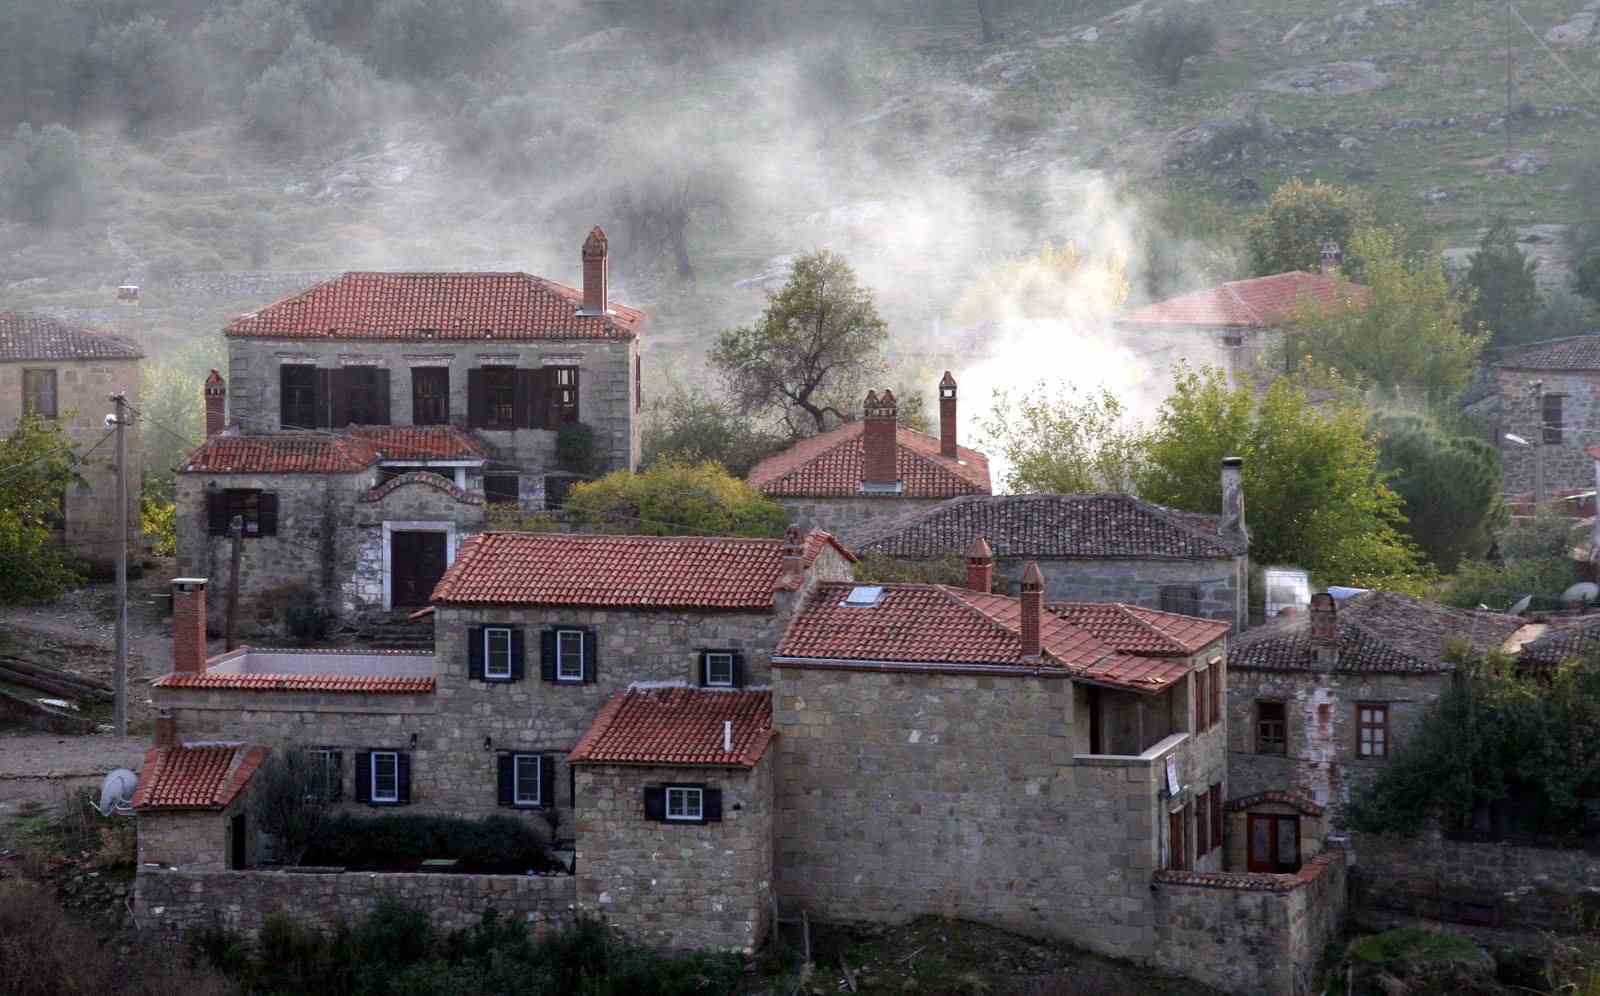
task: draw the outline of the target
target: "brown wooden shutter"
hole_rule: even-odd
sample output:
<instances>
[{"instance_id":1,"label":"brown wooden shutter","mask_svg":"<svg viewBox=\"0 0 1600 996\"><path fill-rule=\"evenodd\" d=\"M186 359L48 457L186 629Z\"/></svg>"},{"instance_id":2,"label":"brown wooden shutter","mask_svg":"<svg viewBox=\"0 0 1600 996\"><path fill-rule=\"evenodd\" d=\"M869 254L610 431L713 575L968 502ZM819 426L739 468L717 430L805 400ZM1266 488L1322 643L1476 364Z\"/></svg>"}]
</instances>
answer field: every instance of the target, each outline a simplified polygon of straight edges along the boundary
<instances>
[{"instance_id":1,"label":"brown wooden shutter","mask_svg":"<svg viewBox=\"0 0 1600 996\"><path fill-rule=\"evenodd\" d=\"M206 493L208 533L212 536L224 536L229 535L226 492L222 490L211 490Z\"/></svg>"},{"instance_id":2,"label":"brown wooden shutter","mask_svg":"<svg viewBox=\"0 0 1600 996\"><path fill-rule=\"evenodd\" d=\"M373 416L375 425L391 425L391 399L390 395L391 375L390 370L381 368L374 371L374 388L376 396L376 401Z\"/></svg>"},{"instance_id":3,"label":"brown wooden shutter","mask_svg":"<svg viewBox=\"0 0 1600 996\"><path fill-rule=\"evenodd\" d=\"M533 401L536 390L535 384L539 370L519 368L513 371L513 425L518 428L536 428Z\"/></svg>"},{"instance_id":4,"label":"brown wooden shutter","mask_svg":"<svg viewBox=\"0 0 1600 996\"><path fill-rule=\"evenodd\" d=\"M278 526L279 508L278 495L273 492L260 492L257 497L257 520L259 536L272 536L277 534Z\"/></svg>"},{"instance_id":5,"label":"brown wooden shutter","mask_svg":"<svg viewBox=\"0 0 1600 996\"><path fill-rule=\"evenodd\" d=\"M1210 813L1212 824L1212 846L1217 847L1223 846L1224 820L1221 783L1210 785L1208 792Z\"/></svg>"},{"instance_id":6,"label":"brown wooden shutter","mask_svg":"<svg viewBox=\"0 0 1600 996\"><path fill-rule=\"evenodd\" d=\"M331 428L342 429L350 423L349 394L349 372L341 368L329 371L331 422Z\"/></svg>"},{"instance_id":7,"label":"brown wooden shutter","mask_svg":"<svg viewBox=\"0 0 1600 996\"><path fill-rule=\"evenodd\" d=\"M1210 718L1210 723L1214 725L1219 722L1222 707L1223 665L1222 659L1218 658L1211 663L1210 670L1210 693L1211 697Z\"/></svg>"},{"instance_id":8,"label":"brown wooden shutter","mask_svg":"<svg viewBox=\"0 0 1600 996\"><path fill-rule=\"evenodd\" d=\"M332 413L333 399L336 392L335 374L339 371L319 367L316 371L315 382L315 408L313 428L329 428L333 426Z\"/></svg>"},{"instance_id":9,"label":"brown wooden shutter","mask_svg":"<svg viewBox=\"0 0 1600 996\"><path fill-rule=\"evenodd\" d=\"M497 803L501 806L513 806L515 799L514 789L515 767L515 756L511 754L499 754L497 761Z\"/></svg>"},{"instance_id":10,"label":"brown wooden shutter","mask_svg":"<svg viewBox=\"0 0 1600 996\"><path fill-rule=\"evenodd\" d=\"M483 428L487 426L487 397L485 379L485 371L481 368L472 368L467 371L468 393L468 424L470 428Z\"/></svg>"},{"instance_id":11,"label":"brown wooden shutter","mask_svg":"<svg viewBox=\"0 0 1600 996\"><path fill-rule=\"evenodd\" d=\"M665 807L665 788L661 786L645 787L643 794L645 818L652 821L665 821L666 816Z\"/></svg>"}]
</instances>

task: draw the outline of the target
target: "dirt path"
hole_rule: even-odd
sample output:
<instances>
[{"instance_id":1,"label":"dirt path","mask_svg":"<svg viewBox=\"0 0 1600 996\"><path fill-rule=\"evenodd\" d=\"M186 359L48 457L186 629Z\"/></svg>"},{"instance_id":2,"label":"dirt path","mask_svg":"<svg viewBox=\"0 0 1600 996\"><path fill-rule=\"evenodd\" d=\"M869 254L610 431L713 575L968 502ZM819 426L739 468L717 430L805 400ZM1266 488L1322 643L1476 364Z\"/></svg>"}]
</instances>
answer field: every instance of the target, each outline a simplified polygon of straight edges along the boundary
<instances>
[{"instance_id":1,"label":"dirt path","mask_svg":"<svg viewBox=\"0 0 1600 996\"><path fill-rule=\"evenodd\" d=\"M104 776L115 768L122 767L138 772L150 743L148 737L78 736L26 733L0 736L0 851L7 846L8 826L32 804L57 805L80 786L98 789Z\"/></svg>"}]
</instances>

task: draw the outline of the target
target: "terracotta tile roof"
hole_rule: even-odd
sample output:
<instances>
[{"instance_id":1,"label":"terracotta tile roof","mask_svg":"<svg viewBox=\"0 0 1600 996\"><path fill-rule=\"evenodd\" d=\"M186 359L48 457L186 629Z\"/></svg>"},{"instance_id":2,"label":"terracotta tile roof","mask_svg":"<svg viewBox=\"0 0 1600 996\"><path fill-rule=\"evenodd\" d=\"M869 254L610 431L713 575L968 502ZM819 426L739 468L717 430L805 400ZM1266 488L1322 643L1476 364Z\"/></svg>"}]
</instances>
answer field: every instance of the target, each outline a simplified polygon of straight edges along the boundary
<instances>
[{"instance_id":1,"label":"terracotta tile roof","mask_svg":"<svg viewBox=\"0 0 1600 996\"><path fill-rule=\"evenodd\" d=\"M408 486L423 486L446 494L458 503L479 505L484 503L484 498L481 493L465 491L439 475L425 471L412 471L397 476L369 490L360 500L368 503L379 502L395 491Z\"/></svg>"},{"instance_id":2,"label":"terracotta tile roof","mask_svg":"<svg viewBox=\"0 0 1600 996\"><path fill-rule=\"evenodd\" d=\"M1278 325L1290 317L1298 306L1306 302L1322 305L1334 305L1348 300L1365 301L1370 295L1369 289L1349 282L1341 277L1298 271L1229 282L1146 305L1124 313L1115 320L1117 325L1143 328L1181 326L1268 328Z\"/></svg>"},{"instance_id":3,"label":"terracotta tile roof","mask_svg":"<svg viewBox=\"0 0 1600 996\"><path fill-rule=\"evenodd\" d=\"M1089 558L1228 559L1247 551L1243 541L1217 534L1217 516L1180 512L1122 493L1082 493L1078 494L981 496L957 498L930 509L912 511L874 527L857 545L861 551L922 560L966 550L976 538L986 538L997 558Z\"/></svg>"},{"instance_id":4,"label":"terracotta tile roof","mask_svg":"<svg viewBox=\"0 0 1600 996\"><path fill-rule=\"evenodd\" d=\"M151 681L152 687L176 689L313 692L364 694L433 694L436 680L432 677L402 676L372 676L321 674L270 674L264 673L172 672Z\"/></svg>"},{"instance_id":5,"label":"terracotta tile roof","mask_svg":"<svg viewBox=\"0 0 1600 996\"><path fill-rule=\"evenodd\" d=\"M1049 603L1048 609L1100 638L1120 651L1158 656L1184 656L1198 652L1229 633L1232 627L1227 622L1204 619L1117 603Z\"/></svg>"},{"instance_id":6,"label":"terracotta tile roof","mask_svg":"<svg viewBox=\"0 0 1600 996\"><path fill-rule=\"evenodd\" d=\"M210 437L194 451L179 470L185 473L291 474L352 473L367 469L379 461L381 454L372 443L358 437L320 433L285 433L241 434L226 432Z\"/></svg>"},{"instance_id":7,"label":"terracotta tile roof","mask_svg":"<svg viewBox=\"0 0 1600 996\"><path fill-rule=\"evenodd\" d=\"M1522 645L1518 660L1525 665L1552 667L1592 655L1600 648L1600 615L1590 615L1554 621L1544 635Z\"/></svg>"},{"instance_id":8,"label":"terracotta tile roof","mask_svg":"<svg viewBox=\"0 0 1600 996\"><path fill-rule=\"evenodd\" d=\"M1532 343L1504 355L1495 366L1506 369L1545 370L1600 370L1600 335L1588 334Z\"/></svg>"},{"instance_id":9,"label":"terracotta tile roof","mask_svg":"<svg viewBox=\"0 0 1600 996\"><path fill-rule=\"evenodd\" d=\"M1318 878L1330 865L1343 860L1343 852L1336 848L1330 848L1305 861L1298 872L1291 874L1256 872L1203 872L1160 870L1153 873L1152 880L1159 883L1229 889L1233 890L1282 893L1293 891Z\"/></svg>"},{"instance_id":10,"label":"terracotta tile roof","mask_svg":"<svg viewBox=\"0 0 1600 996\"><path fill-rule=\"evenodd\" d=\"M414 460L486 460L490 455L488 448L471 433L451 426L396 426L352 426L347 430L348 434L369 442L379 450L383 459L391 461Z\"/></svg>"},{"instance_id":11,"label":"terracotta tile roof","mask_svg":"<svg viewBox=\"0 0 1600 996\"><path fill-rule=\"evenodd\" d=\"M227 337L346 339L458 340L633 339L644 321L643 312L612 303L613 315L578 316L582 292L527 273L401 272L349 272L235 320L223 329Z\"/></svg>"},{"instance_id":12,"label":"terracotta tile roof","mask_svg":"<svg viewBox=\"0 0 1600 996\"><path fill-rule=\"evenodd\" d=\"M1452 670L1455 666L1443 659L1451 643L1463 639L1480 654L1497 648L1523 625L1518 617L1492 612L1453 609L1394 593L1371 591L1337 602L1338 662L1335 671L1413 672L1424 673ZM1227 658L1230 667L1277 671L1315 670L1314 658L1308 632L1309 615L1298 614L1249 631L1232 641Z\"/></svg>"},{"instance_id":13,"label":"terracotta tile roof","mask_svg":"<svg viewBox=\"0 0 1600 996\"><path fill-rule=\"evenodd\" d=\"M774 607L776 591L792 588L796 582L782 574L785 540L706 537L663 537L485 532L467 539L432 594L434 604L576 605L717 610L765 610ZM802 563L809 566L824 547L831 546L852 562L855 557L828 534L814 530L804 541Z\"/></svg>"},{"instance_id":14,"label":"terracotta tile roof","mask_svg":"<svg viewBox=\"0 0 1600 996\"><path fill-rule=\"evenodd\" d=\"M685 766L755 767L773 738L770 692L721 690L680 687L633 687L616 694L606 703L567 759L573 763L653 764ZM732 751L724 751L724 721L732 721Z\"/></svg>"},{"instance_id":15,"label":"terracotta tile roof","mask_svg":"<svg viewBox=\"0 0 1600 996\"><path fill-rule=\"evenodd\" d=\"M1267 790L1230 800L1223 805L1225 810L1231 812L1245 810L1263 803L1277 803L1292 806L1307 815L1320 816L1324 814L1325 808L1309 798L1298 793L1279 790Z\"/></svg>"},{"instance_id":16,"label":"terracotta tile roof","mask_svg":"<svg viewBox=\"0 0 1600 996\"><path fill-rule=\"evenodd\" d=\"M798 442L781 452L762 459L750 472L746 481L765 494L777 497L859 497L864 454L862 437L865 422L857 421ZM958 446L958 461L940 455L940 439L902 426L896 426L897 471L904 490L883 497L898 498L949 498L963 495L990 494L991 488L987 457L976 450Z\"/></svg>"},{"instance_id":17,"label":"terracotta tile roof","mask_svg":"<svg viewBox=\"0 0 1600 996\"><path fill-rule=\"evenodd\" d=\"M170 809L223 809L233 801L266 757L267 748L240 744L188 745L152 749L147 752L132 801L133 809L144 811Z\"/></svg>"},{"instance_id":18,"label":"terracotta tile roof","mask_svg":"<svg viewBox=\"0 0 1600 996\"><path fill-rule=\"evenodd\" d=\"M142 358L144 354L131 342L121 337L69 324L41 314L0 311L0 362L18 362L64 360L132 360Z\"/></svg>"}]
</instances>

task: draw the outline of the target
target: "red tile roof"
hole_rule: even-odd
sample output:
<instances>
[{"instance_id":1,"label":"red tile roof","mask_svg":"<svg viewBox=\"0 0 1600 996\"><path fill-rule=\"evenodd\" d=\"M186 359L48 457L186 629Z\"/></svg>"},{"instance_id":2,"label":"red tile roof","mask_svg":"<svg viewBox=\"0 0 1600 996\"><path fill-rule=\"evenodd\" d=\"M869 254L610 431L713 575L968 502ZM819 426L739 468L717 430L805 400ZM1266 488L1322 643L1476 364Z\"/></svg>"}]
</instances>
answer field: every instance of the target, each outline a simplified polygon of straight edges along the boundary
<instances>
[{"instance_id":1,"label":"red tile roof","mask_svg":"<svg viewBox=\"0 0 1600 996\"><path fill-rule=\"evenodd\" d=\"M865 422L857 421L798 442L787 449L762 460L748 473L747 482L762 492L775 497L859 497L864 454L862 437ZM940 439L902 426L896 426L897 472L904 490L883 497L926 498L948 498L992 492L987 457L975 450L959 446L957 461L940 455Z\"/></svg>"},{"instance_id":2,"label":"red tile roof","mask_svg":"<svg viewBox=\"0 0 1600 996\"><path fill-rule=\"evenodd\" d=\"M1206 872L1159 870L1153 873L1152 880L1158 883L1228 889L1232 890L1283 893L1290 892L1318 878L1330 865L1343 860L1343 852L1336 848L1330 848L1305 861L1300 870L1294 873L1240 872Z\"/></svg>"},{"instance_id":3,"label":"red tile roof","mask_svg":"<svg viewBox=\"0 0 1600 996\"><path fill-rule=\"evenodd\" d=\"M775 606L775 591L793 588L795 583L782 574L785 540L705 537L668 537L511 533L488 532L468 538L432 594L434 604L574 605L717 610L766 610ZM852 562L856 558L824 531L812 531L803 544L802 564L811 565L824 547L831 546Z\"/></svg>"},{"instance_id":4,"label":"red tile roof","mask_svg":"<svg viewBox=\"0 0 1600 996\"><path fill-rule=\"evenodd\" d=\"M1159 656L1183 656L1198 652L1230 632L1231 626L1226 622L1199 618L1117 603L1051 603L1046 608L1098 636L1121 651Z\"/></svg>"},{"instance_id":5,"label":"red tile roof","mask_svg":"<svg viewBox=\"0 0 1600 996\"><path fill-rule=\"evenodd\" d=\"M457 502L464 504L483 504L484 498L481 493L469 492L458 487L452 482L436 474L425 471L412 471L397 476L369 490L361 499L365 502L379 502L395 491L408 486L422 486L436 490L447 495Z\"/></svg>"},{"instance_id":6,"label":"red tile roof","mask_svg":"<svg viewBox=\"0 0 1600 996\"><path fill-rule=\"evenodd\" d=\"M266 757L267 748L235 744L180 746L152 749L147 752L132 801L133 809L145 811L168 809L223 809L233 801Z\"/></svg>"},{"instance_id":7,"label":"red tile roof","mask_svg":"<svg viewBox=\"0 0 1600 996\"><path fill-rule=\"evenodd\" d=\"M488 448L471 433L451 426L398 426L352 426L347 430L348 434L369 442L381 452L382 459L389 461L418 460L486 460L490 455Z\"/></svg>"},{"instance_id":8,"label":"red tile roof","mask_svg":"<svg viewBox=\"0 0 1600 996\"><path fill-rule=\"evenodd\" d=\"M1292 271L1274 275L1229 282L1146 305L1123 314L1116 319L1117 326L1152 327L1188 326L1266 328L1283 323L1303 302L1326 306L1352 301L1365 301L1370 295L1369 289L1336 276Z\"/></svg>"},{"instance_id":9,"label":"red tile roof","mask_svg":"<svg viewBox=\"0 0 1600 996\"><path fill-rule=\"evenodd\" d=\"M589 339L626 339L635 337L644 320L643 312L612 303L612 315L578 316L582 292L527 273L398 272L349 272L237 319L223 329L226 336L304 339L494 340Z\"/></svg>"},{"instance_id":10,"label":"red tile roof","mask_svg":"<svg viewBox=\"0 0 1600 996\"><path fill-rule=\"evenodd\" d=\"M120 337L70 324L41 314L0 311L0 362L17 362L63 360L134 360L142 358L143 354L134 344Z\"/></svg>"},{"instance_id":11,"label":"red tile roof","mask_svg":"<svg viewBox=\"0 0 1600 996\"><path fill-rule=\"evenodd\" d=\"M1600 335L1588 334L1531 343L1505 355L1495 366L1504 369L1545 370L1600 370Z\"/></svg>"},{"instance_id":12,"label":"red tile roof","mask_svg":"<svg viewBox=\"0 0 1600 996\"><path fill-rule=\"evenodd\" d=\"M379 449L367 440L352 436L321 433L298 433L239 434L225 432L210 437L191 454L179 471L187 473L236 474L300 474L357 472L375 465L381 457Z\"/></svg>"},{"instance_id":13,"label":"red tile roof","mask_svg":"<svg viewBox=\"0 0 1600 996\"><path fill-rule=\"evenodd\" d=\"M184 689L253 691L303 691L369 694L432 694L435 690L435 679L430 676L366 676L323 674L218 673L220 672L172 672L151 681L153 687Z\"/></svg>"},{"instance_id":14,"label":"red tile roof","mask_svg":"<svg viewBox=\"0 0 1600 996\"><path fill-rule=\"evenodd\" d=\"M686 766L755 767L773 738L770 692L635 686L612 696L570 754L570 763L654 764ZM724 722L732 721L732 751L724 751Z\"/></svg>"}]
</instances>

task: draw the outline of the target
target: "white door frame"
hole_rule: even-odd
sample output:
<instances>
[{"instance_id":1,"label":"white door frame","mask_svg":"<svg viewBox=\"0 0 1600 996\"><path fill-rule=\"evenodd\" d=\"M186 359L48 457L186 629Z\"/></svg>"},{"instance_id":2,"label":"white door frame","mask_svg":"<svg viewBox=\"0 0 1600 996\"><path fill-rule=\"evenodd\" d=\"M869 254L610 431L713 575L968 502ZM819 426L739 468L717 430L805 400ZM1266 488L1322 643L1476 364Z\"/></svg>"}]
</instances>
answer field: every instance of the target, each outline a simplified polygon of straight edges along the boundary
<instances>
[{"instance_id":1,"label":"white door frame","mask_svg":"<svg viewBox=\"0 0 1600 996\"><path fill-rule=\"evenodd\" d=\"M446 560L447 568L455 559L457 548L457 537L456 524L452 522L424 521L383 521L382 526L382 574L383 604L385 611L393 611L392 556L392 535L396 532L443 532L446 536Z\"/></svg>"}]
</instances>

